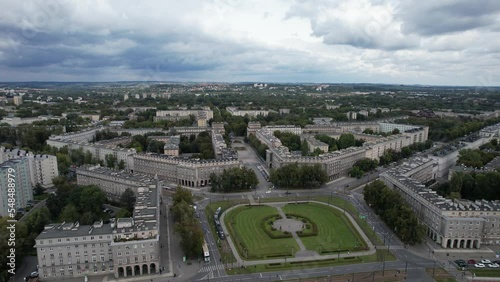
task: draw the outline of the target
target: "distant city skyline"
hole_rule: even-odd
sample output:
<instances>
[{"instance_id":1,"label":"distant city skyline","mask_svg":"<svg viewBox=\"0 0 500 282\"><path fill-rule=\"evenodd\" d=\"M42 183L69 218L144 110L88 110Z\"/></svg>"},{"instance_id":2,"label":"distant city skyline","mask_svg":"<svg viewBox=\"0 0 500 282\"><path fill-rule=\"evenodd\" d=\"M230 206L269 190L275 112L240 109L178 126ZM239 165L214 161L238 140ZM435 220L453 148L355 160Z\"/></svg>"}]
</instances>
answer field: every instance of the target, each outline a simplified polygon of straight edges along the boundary
<instances>
[{"instance_id":1,"label":"distant city skyline","mask_svg":"<svg viewBox=\"0 0 500 282\"><path fill-rule=\"evenodd\" d=\"M257 1L229 0L194 1L77 1L55 0L49 1L32 0L23 2L6 1L0 14L0 82L24 81L97 82L130 81L225 82L310 83L367 83L476 86L500 86L500 41L494 39L500 37L500 0L450 0L437 2L432 0L367 0L351 1L345 0L287 1L279 0Z\"/></svg>"}]
</instances>

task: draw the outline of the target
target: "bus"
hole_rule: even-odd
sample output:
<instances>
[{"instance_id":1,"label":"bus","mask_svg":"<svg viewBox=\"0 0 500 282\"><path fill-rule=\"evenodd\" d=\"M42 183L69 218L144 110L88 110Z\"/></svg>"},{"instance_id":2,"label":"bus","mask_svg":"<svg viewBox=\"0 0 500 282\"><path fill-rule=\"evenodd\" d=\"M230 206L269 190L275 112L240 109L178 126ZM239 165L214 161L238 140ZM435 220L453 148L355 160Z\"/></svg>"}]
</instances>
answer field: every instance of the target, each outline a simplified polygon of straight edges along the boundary
<instances>
[{"instance_id":1,"label":"bus","mask_svg":"<svg viewBox=\"0 0 500 282\"><path fill-rule=\"evenodd\" d=\"M205 262L210 262L210 256L208 246L206 241L204 241L202 248L203 249L204 259Z\"/></svg>"}]
</instances>

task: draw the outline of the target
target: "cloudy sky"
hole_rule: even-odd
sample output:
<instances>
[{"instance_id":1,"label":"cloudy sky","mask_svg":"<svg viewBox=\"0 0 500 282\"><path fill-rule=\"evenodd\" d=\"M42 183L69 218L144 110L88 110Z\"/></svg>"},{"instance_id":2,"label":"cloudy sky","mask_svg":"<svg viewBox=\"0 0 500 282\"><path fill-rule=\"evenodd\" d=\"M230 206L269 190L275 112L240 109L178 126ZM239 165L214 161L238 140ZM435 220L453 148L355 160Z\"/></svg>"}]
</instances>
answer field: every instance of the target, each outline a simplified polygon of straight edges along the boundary
<instances>
[{"instance_id":1,"label":"cloudy sky","mask_svg":"<svg viewBox=\"0 0 500 282\"><path fill-rule=\"evenodd\" d=\"M486 86L500 85L500 0L492 0L248 0L89 1L51 0L27 1L3 0L0 11L0 81L110 81L127 80L150 81L223 81L231 82L248 81L277 82L355 82Z\"/></svg>"}]
</instances>

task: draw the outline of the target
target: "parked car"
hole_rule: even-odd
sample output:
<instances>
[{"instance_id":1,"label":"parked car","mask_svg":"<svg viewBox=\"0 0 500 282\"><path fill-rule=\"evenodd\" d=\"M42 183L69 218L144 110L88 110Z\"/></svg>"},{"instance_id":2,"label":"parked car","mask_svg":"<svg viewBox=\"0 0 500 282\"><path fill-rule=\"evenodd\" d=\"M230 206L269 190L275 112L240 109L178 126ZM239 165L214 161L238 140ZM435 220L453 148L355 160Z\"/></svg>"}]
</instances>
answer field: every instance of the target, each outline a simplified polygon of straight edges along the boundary
<instances>
[{"instance_id":1,"label":"parked car","mask_svg":"<svg viewBox=\"0 0 500 282\"><path fill-rule=\"evenodd\" d=\"M470 260L468 260L467 263L470 264L476 264L476 261L472 259Z\"/></svg>"},{"instance_id":2,"label":"parked car","mask_svg":"<svg viewBox=\"0 0 500 282\"><path fill-rule=\"evenodd\" d=\"M489 264L492 262L490 260L486 259L482 259L481 262L483 264Z\"/></svg>"},{"instance_id":3,"label":"parked car","mask_svg":"<svg viewBox=\"0 0 500 282\"><path fill-rule=\"evenodd\" d=\"M39 276L38 272L36 271L32 271L34 272L31 272L30 276L31 278L35 278Z\"/></svg>"},{"instance_id":4,"label":"parked car","mask_svg":"<svg viewBox=\"0 0 500 282\"><path fill-rule=\"evenodd\" d=\"M476 263L474 266L477 268L483 268L486 266L484 264L480 263Z\"/></svg>"},{"instance_id":5,"label":"parked car","mask_svg":"<svg viewBox=\"0 0 500 282\"><path fill-rule=\"evenodd\" d=\"M499 264L493 263L492 264L488 264L488 267L493 268L498 268L499 266Z\"/></svg>"},{"instance_id":6,"label":"parked car","mask_svg":"<svg viewBox=\"0 0 500 282\"><path fill-rule=\"evenodd\" d=\"M460 267L465 267L467 266L467 262L466 261L462 259L457 259L459 260L455 260L456 265L458 265Z\"/></svg>"}]
</instances>

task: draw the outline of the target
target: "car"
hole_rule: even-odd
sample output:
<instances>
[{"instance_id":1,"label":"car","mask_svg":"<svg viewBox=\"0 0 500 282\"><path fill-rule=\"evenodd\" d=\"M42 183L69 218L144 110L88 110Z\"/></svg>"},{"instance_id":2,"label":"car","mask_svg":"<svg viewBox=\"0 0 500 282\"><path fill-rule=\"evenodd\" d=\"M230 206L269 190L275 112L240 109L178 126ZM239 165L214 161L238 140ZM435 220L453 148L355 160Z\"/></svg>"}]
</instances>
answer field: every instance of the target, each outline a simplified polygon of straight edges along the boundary
<instances>
[{"instance_id":1,"label":"car","mask_svg":"<svg viewBox=\"0 0 500 282\"><path fill-rule=\"evenodd\" d=\"M476 264L476 261L472 259L470 260L468 260L467 263L470 264Z\"/></svg>"},{"instance_id":2,"label":"car","mask_svg":"<svg viewBox=\"0 0 500 282\"><path fill-rule=\"evenodd\" d=\"M499 264L493 263L492 264L488 264L488 267L491 268L499 268Z\"/></svg>"},{"instance_id":3,"label":"car","mask_svg":"<svg viewBox=\"0 0 500 282\"><path fill-rule=\"evenodd\" d=\"M485 265L481 263L477 263L473 265L477 268L484 268L485 266Z\"/></svg>"},{"instance_id":4,"label":"car","mask_svg":"<svg viewBox=\"0 0 500 282\"><path fill-rule=\"evenodd\" d=\"M500 265L500 260L496 260L494 261L492 262Z\"/></svg>"},{"instance_id":5,"label":"car","mask_svg":"<svg viewBox=\"0 0 500 282\"><path fill-rule=\"evenodd\" d=\"M489 264L492 262L490 260L486 259L482 259L481 262L483 264Z\"/></svg>"},{"instance_id":6,"label":"car","mask_svg":"<svg viewBox=\"0 0 500 282\"><path fill-rule=\"evenodd\" d=\"M38 272L36 271L32 271L34 272L31 272L30 276L31 278L35 278L39 276Z\"/></svg>"},{"instance_id":7,"label":"car","mask_svg":"<svg viewBox=\"0 0 500 282\"><path fill-rule=\"evenodd\" d=\"M466 261L462 259L459 259L454 261L459 267L465 267L467 266L467 262Z\"/></svg>"},{"instance_id":8,"label":"car","mask_svg":"<svg viewBox=\"0 0 500 282\"><path fill-rule=\"evenodd\" d=\"M268 194L272 192L271 190L268 190L264 193Z\"/></svg>"}]
</instances>

